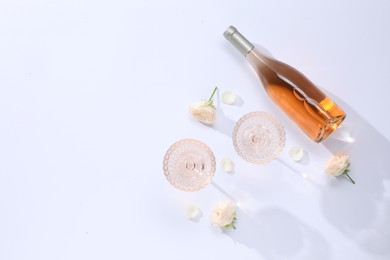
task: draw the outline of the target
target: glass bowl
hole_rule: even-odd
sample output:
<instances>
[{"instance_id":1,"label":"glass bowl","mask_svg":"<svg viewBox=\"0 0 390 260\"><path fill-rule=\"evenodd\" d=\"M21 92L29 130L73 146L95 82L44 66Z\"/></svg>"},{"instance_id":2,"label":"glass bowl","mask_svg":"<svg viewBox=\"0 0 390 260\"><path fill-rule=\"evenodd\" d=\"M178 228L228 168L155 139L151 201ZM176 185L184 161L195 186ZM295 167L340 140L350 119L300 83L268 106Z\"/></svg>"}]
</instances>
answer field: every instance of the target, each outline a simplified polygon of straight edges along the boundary
<instances>
[{"instance_id":1,"label":"glass bowl","mask_svg":"<svg viewBox=\"0 0 390 260\"><path fill-rule=\"evenodd\" d=\"M210 183L215 173L216 164L214 155L208 146L200 141L193 139L184 139L175 143L169 148L164 157L163 164L164 175L171 184L176 188L185 191L196 191L204 187Z\"/></svg>"},{"instance_id":2,"label":"glass bowl","mask_svg":"<svg viewBox=\"0 0 390 260\"><path fill-rule=\"evenodd\" d=\"M270 162L278 156L282 150L285 144L285 131L283 126L279 120L274 116L265 112L251 112L251 113L244 115L236 124L234 128L232 137L233 139L233 144L237 152L243 159L252 163L261 164Z\"/></svg>"}]
</instances>

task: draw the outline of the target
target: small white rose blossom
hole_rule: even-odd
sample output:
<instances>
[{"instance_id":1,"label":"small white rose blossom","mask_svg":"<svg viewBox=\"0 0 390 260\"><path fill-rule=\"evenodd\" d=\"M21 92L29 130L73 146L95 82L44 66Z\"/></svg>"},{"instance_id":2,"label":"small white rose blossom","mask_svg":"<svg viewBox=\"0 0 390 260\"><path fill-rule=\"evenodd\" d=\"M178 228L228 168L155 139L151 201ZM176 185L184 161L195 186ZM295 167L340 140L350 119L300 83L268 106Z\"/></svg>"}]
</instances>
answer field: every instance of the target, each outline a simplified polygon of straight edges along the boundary
<instances>
[{"instance_id":1,"label":"small white rose blossom","mask_svg":"<svg viewBox=\"0 0 390 260\"><path fill-rule=\"evenodd\" d=\"M237 218L236 217L236 213L234 204L232 201L228 200L229 201L220 202L213 210L211 217L211 223L216 226L222 228L227 228L231 227L235 229L234 223Z\"/></svg>"},{"instance_id":2,"label":"small white rose blossom","mask_svg":"<svg viewBox=\"0 0 390 260\"><path fill-rule=\"evenodd\" d=\"M303 159L304 155L304 151L302 147L296 146L292 147L291 147L289 151L289 155L291 159L297 162Z\"/></svg>"},{"instance_id":3,"label":"small white rose blossom","mask_svg":"<svg viewBox=\"0 0 390 260\"><path fill-rule=\"evenodd\" d=\"M233 171L234 165L233 161L230 158L226 157L222 159L220 165L221 163L221 169L225 172L229 173Z\"/></svg>"},{"instance_id":4,"label":"small white rose blossom","mask_svg":"<svg viewBox=\"0 0 390 260\"><path fill-rule=\"evenodd\" d=\"M190 107L190 111L193 117L199 121L205 124L212 124L215 122L216 118L216 112L215 108L210 105L207 101L202 101L193 104L192 103Z\"/></svg>"},{"instance_id":5,"label":"small white rose blossom","mask_svg":"<svg viewBox=\"0 0 390 260\"><path fill-rule=\"evenodd\" d=\"M344 173L347 168L348 168L349 164L349 157L347 153L343 152L337 154L332 156L328 162L326 166L326 171L329 175L334 176L338 176Z\"/></svg>"},{"instance_id":6,"label":"small white rose blossom","mask_svg":"<svg viewBox=\"0 0 390 260\"><path fill-rule=\"evenodd\" d=\"M217 89L217 87L215 87L213 92L209 99L207 100L203 100L199 102L190 105L190 112L194 118L201 122L202 123L207 124L211 124L215 123L216 119L216 110L213 104L213 99L212 99Z\"/></svg>"},{"instance_id":7,"label":"small white rose blossom","mask_svg":"<svg viewBox=\"0 0 390 260\"><path fill-rule=\"evenodd\" d=\"M226 104L231 105L235 103L236 99L236 94L232 91L226 91L224 92L223 92L221 96L222 96L222 102Z\"/></svg>"},{"instance_id":8,"label":"small white rose blossom","mask_svg":"<svg viewBox=\"0 0 390 260\"><path fill-rule=\"evenodd\" d=\"M191 220L196 220L199 216L201 214L201 210L195 205L191 203L187 205L186 212L186 217Z\"/></svg>"},{"instance_id":9,"label":"small white rose blossom","mask_svg":"<svg viewBox=\"0 0 390 260\"><path fill-rule=\"evenodd\" d=\"M338 176L342 174L345 174L350 180L353 184L355 184L354 180L349 176L348 171L349 173L350 159L348 153L344 152L339 152L331 157L326 166L326 173L332 176Z\"/></svg>"}]
</instances>

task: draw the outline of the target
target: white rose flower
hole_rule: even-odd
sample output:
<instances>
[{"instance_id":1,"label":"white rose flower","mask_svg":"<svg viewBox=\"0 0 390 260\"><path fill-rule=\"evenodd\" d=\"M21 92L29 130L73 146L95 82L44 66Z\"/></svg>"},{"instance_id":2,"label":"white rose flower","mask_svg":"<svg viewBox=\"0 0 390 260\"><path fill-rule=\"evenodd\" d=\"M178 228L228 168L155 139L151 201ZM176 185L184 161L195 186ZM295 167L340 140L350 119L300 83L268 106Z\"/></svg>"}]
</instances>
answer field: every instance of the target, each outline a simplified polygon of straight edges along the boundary
<instances>
[{"instance_id":1,"label":"white rose flower","mask_svg":"<svg viewBox=\"0 0 390 260\"><path fill-rule=\"evenodd\" d=\"M216 226L222 228L227 228L231 227L235 229L234 223L237 218L236 217L236 213L235 209L234 204L232 201L228 200L220 203L214 208L211 217L211 223Z\"/></svg>"},{"instance_id":2,"label":"white rose flower","mask_svg":"<svg viewBox=\"0 0 390 260\"><path fill-rule=\"evenodd\" d=\"M216 117L216 110L213 104L213 99L212 99L217 89L217 87L215 87L213 92L209 99L207 100L203 100L199 102L190 105L190 112L194 118L201 122L205 124L211 124L215 123Z\"/></svg>"},{"instance_id":3,"label":"white rose flower","mask_svg":"<svg viewBox=\"0 0 390 260\"><path fill-rule=\"evenodd\" d=\"M226 104L231 105L235 103L236 99L236 94L232 91L226 91L224 92L223 92L221 96L222 98L222 102Z\"/></svg>"},{"instance_id":4,"label":"white rose flower","mask_svg":"<svg viewBox=\"0 0 390 260\"><path fill-rule=\"evenodd\" d=\"M350 179L353 184L355 184L354 180L349 176L348 171L349 173L350 160L349 155L345 152L341 152L332 156L328 162L326 166L326 173L332 176L338 176L342 174L344 174Z\"/></svg>"},{"instance_id":5,"label":"white rose flower","mask_svg":"<svg viewBox=\"0 0 390 260\"><path fill-rule=\"evenodd\" d=\"M229 158L226 157L222 159L220 165L221 163L221 169L225 172L229 173L233 171L234 165L233 161Z\"/></svg>"},{"instance_id":6,"label":"white rose flower","mask_svg":"<svg viewBox=\"0 0 390 260\"><path fill-rule=\"evenodd\" d=\"M200 102L193 104L191 104L190 109L190 111L193 117L199 121L205 124L211 124L215 123L216 117L216 112L215 108L211 106L208 102L209 101L200 101Z\"/></svg>"}]
</instances>

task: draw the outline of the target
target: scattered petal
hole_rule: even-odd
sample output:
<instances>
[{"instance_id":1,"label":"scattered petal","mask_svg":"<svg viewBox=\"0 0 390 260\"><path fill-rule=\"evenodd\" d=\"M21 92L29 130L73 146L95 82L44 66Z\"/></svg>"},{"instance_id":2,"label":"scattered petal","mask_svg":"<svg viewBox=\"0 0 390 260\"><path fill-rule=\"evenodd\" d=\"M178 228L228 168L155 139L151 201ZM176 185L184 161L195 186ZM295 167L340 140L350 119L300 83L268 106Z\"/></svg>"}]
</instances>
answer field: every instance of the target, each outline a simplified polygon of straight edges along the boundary
<instances>
[{"instance_id":1,"label":"scattered petal","mask_svg":"<svg viewBox=\"0 0 390 260\"><path fill-rule=\"evenodd\" d=\"M197 219L201 212L201 210L195 205L191 203L187 205L186 212L186 217L191 220L193 220Z\"/></svg>"},{"instance_id":2,"label":"scattered petal","mask_svg":"<svg viewBox=\"0 0 390 260\"><path fill-rule=\"evenodd\" d=\"M303 148L298 146L293 146L295 147L291 147L289 151L289 155L291 159L297 162L303 159L304 155L304 150Z\"/></svg>"},{"instance_id":3,"label":"scattered petal","mask_svg":"<svg viewBox=\"0 0 390 260\"><path fill-rule=\"evenodd\" d=\"M226 157L221 160L221 167L222 171L229 173L231 173L232 172L234 168L234 164L232 160L229 158Z\"/></svg>"},{"instance_id":4,"label":"scattered petal","mask_svg":"<svg viewBox=\"0 0 390 260\"><path fill-rule=\"evenodd\" d=\"M222 102L226 104L231 105L235 103L236 99L236 94L232 91L226 91L222 93Z\"/></svg>"}]
</instances>

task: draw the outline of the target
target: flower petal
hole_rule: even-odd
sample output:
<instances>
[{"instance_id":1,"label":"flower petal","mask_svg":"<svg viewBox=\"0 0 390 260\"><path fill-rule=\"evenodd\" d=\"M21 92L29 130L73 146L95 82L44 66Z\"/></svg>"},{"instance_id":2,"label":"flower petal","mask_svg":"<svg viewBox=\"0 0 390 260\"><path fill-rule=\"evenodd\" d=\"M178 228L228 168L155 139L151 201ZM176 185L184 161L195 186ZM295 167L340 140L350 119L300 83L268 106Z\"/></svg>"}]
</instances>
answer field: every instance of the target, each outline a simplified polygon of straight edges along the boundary
<instances>
[{"instance_id":1,"label":"flower petal","mask_svg":"<svg viewBox=\"0 0 390 260\"><path fill-rule=\"evenodd\" d=\"M199 215L200 213L200 209L195 205L191 203L187 205L186 212L186 217L191 220L192 220L196 219Z\"/></svg>"},{"instance_id":2,"label":"flower petal","mask_svg":"<svg viewBox=\"0 0 390 260\"><path fill-rule=\"evenodd\" d=\"M221 162L220 161L222 171L229 173L233 171L234 165L233 161L230 158L226 157L222 159Z\"/></svg>"},{"instance_id":3,"label":"flower petal","mask_svg":"<svg viewBox=\"0 0 390 260\"><path fill-rule=\"evenodd\" d=\"M236 94L232 91L226 91L222 93L222 102L226 104L231 105L235 103L236 98Z\"/></svg>"},{"instance_id":4,"label":"flower petal","mask_svg":"<svg viewBox=\"0 0 390 260\"><path fill-rule=\"evenodd\" d=\"M291 159L297 162L303 159L304 155L304 149L302 147L296 146L292 146L294 147L291 147L289 151L289 155Z\"/></svg>"}]
</instances>

